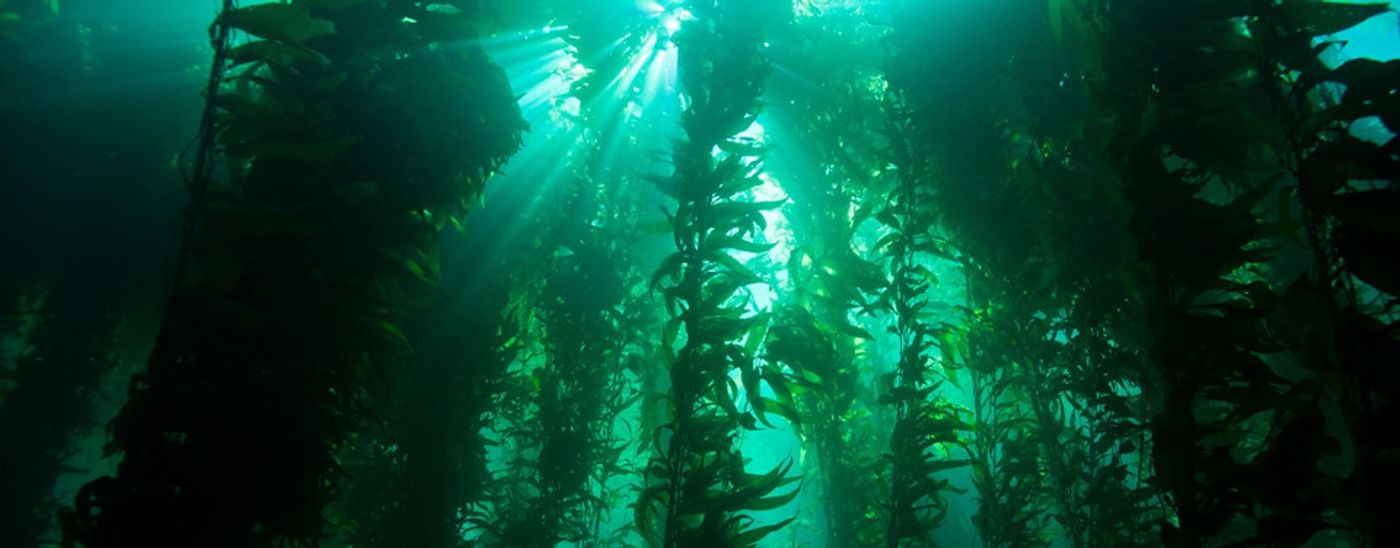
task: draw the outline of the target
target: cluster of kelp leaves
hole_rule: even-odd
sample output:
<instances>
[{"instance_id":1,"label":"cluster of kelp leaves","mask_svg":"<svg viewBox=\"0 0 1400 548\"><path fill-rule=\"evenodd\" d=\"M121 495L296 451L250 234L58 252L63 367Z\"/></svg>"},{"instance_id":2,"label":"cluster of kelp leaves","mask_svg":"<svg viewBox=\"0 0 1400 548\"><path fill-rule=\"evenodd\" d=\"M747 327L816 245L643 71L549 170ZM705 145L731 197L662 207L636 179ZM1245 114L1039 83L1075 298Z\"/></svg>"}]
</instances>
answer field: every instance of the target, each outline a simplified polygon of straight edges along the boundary
<instances>
[{"instance_id":1,"label":"cluster of kelp leaves","mask_svg":"<svg viewBox=\"0 0 1400 548\"><path fill-rule=\"evenodd\" d=\"M1304 0L891 0L880 2L705 0L659 4L661 14L592 0L301 0L245 6L226 0L211 32L214 50L197 144L184 159L190 204L155 347L108 430L118 470L86 484L71 503L49 495L95 412L100 382L113 371L120 319L142 294L130 281L92 284L91 270L121 263L107 256L63 257L30 241L3 245L43 267L0 271L0 328L22 348L6 358L0 404L0 544L26 547L46 539L57 506L62 542L70 545L723 546L808 542L836 546L1390 545L1398 542L1385 497L1399 489L1396 413L1400 273L1391 257L1399 247L1400 63L1362 59L1326 65L1332 35L1387 13L1386 5ZM33 143L57 143L95 111L29 108L57 81L92 79L94 47L66 13L81 1L0 0L0 66L5 105L4 198L38 184L93 186L93 172L116 172L119 191L165 162L91 154L121 141L122 131L84 129L84 148L25 145L18 124L43 128ZM510 234L470 225L486 183L521 147L527 131L510 82L482 46L491 28L565 28L568 53L590 68L556 104L573 147ZM678 120L655 114L641 88L617 83L662 41L674 42L682 111ZM792 429L806 457L755 471L745 432ZM22 233L44 223L4 201L4 232ZM776 176L788 199L756 199ZM120 257L140 248L121 239L103 248ZM758 307L755 287L770 284L773 305ZM509 237L510 254L478 253ZM658 177L639 167L659 160L669 168ZM100 128L124 128L107 108ZM770 139L750 132L763 114ZM174 148L151 135L133 143Z\"/></svg>"}]
</instances>

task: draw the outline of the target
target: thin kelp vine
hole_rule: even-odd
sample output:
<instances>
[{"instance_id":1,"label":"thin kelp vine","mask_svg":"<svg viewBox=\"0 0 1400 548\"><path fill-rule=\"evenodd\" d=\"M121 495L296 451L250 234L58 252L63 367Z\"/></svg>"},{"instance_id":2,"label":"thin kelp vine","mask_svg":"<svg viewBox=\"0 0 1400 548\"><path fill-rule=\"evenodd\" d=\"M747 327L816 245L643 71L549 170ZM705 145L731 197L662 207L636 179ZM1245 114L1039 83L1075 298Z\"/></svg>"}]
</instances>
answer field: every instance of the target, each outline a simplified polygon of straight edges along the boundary
<instances>
[{"instance_id":1,"label":"thin kelp vine","mask_svg":"<svg viewBox=\"0 0 1400 548\"><path fill-rule=\"evenodd\" d=\"M559 250L577 255L575 274L554 287L557 302L591 302L595 320L607 324L575 331L575 345L598 344L601 362L596 371L584 373L603 377L579 382L603 382L593 422L585 427L592 442L587 474L589 483L580 495L587 500L585 544L604 545L632 543L634 519L630 507L633 501L635 481L650 456L641 435L649 421L645 418L660 400L653 389L666 372L659 367L659 341L651 332L660 320L649 287L654 264L628 240L646 229L641 211L651 205L644 197L652 185L643 172L621 168L614 164L645 157L655 151L644 148L644 141L629 137L667 123L663 108L651 107L651 117L639 110L621 123L615 118L633 109L645 108L648 90L631 86L614 69L650 54L652 72L666 69L661 60L675 55L663 41L668 30L655 13L604 19L586 5L577 6L569 42L580 58L591 61L590 73L571 86L570 97L579 102L580 118L590 134L579 143L587 146L576 161L578 184L588 195L584 203L592 207L577 209L584 233L573 246L567 241ZM590 344L581 340L601 335L602 340Z\"/></svg>"},{"instance_id":2,"label":"thin kelp vine","mask_svg":"<svg viewBox=\"0 0 1400 548\"><path fill-rule=\"evenodd\" d=\"M113 332L117 322L114 299L97 286L72 283L68 266L40 245L19 247L6 253L14 261L64 264L45 268L48 280L26 275L7 265L0 277L0 323L5 335L14 337L0 353L2 392L0 400L0 490L7 494L0 501L0 544L8 546L36 545L50 532L58 503L51 492L75 452L74 438L94 423L94 396L103 377L115 367ZM77 25L71 16L39 2L5 2L0 9L0 67L0 91L7 99L41 96L47 90L87 79ZM39 131L27 142L7 135L3 140L4 188L0 195L5 204L0 212L6 233L26 230L24 206L32 203L22 185L29 178L11 168L26 157L56 160L66 155L77 167L96 163L94 158L73 154L77 149L60 145L58 138ZM2 107L7 122L28 118L8 104ZM66 118L75 119L82 113L50 108ZM57 184L65 184L58 169L46 170ZM31 48L45 48L42 54L31 53Z\"/></svg>"},{"instance_id":3,"label":"thin kelp vine","mask_svg":"<svg viewBox=\"0 0 1400 548\"><path fill-rule=\"evenodd\" d=\"M945 355L966 360L977 432L973 442L973 483L980 501L974 523L987 545L1045 545L1050 538L1063 538L1073 545L1137 545L1138 513L1152 493L1145 486L1140 415L1127 395L1141 393L1142 374L1133 354L1120 348L1128 295L1119 293L1127 244L1127 216L1116 193L1104 191L1084 137L1096 127L1083 89L1066 83L1074 68L1055 44L1041 3L1007 3L991 8L960 2L940 16L911 14L895 27L936 29L922 34L910 31L892 78L924 94L913 106L913 137L936 162L938 183L935 192L949 251L955 252L965 281L966 301L940 338ZM977 55L941 56L955 45L972 47ZM923 75L942 72L959 74L959 80L934 80ZM968 31L985 27L997 28L1016 38Z\"/></svg>"},{"instance_id":4,"label":"thin kelp vine","mask_svg":"<svg viewBox=\"0 0 1400 548\"><path fill-rule=\"evenodd\" d=\"M895 421L890 439L891 487L887 509L885 546L932 545L932 533L942 522L948 510L947 491L954 489L945 472L969 464L962 456L962 434L970 429L965 412L946 397L942 390L952 369L959 366L949 348L942 347L937 359L934 354L940 335L946 333L929 312L937 277L926 263L929 257L949 255L934 228L939 221L931 186L932 166L910 143L912 129L904 96L897 91L886 97L887 135L890 141L888 155L896 181L875 216L889 231L874 247L887 258L890 282L878 300L893 313L894 324L888 329L898 337L898 363L896 371L883 376L881 401L895 406Z\"/></svg>"},{"instance_id":5,"label":"thin kelp vine","mask_svg":"<svg viewBox=\"0 0 1400 548\"><path fill-rule=\"evenodd\" d=\"M431 330L420 325L408 328L420 340L410 361L399 368L388 403L373 410L376 421L352 438L340 461L348 476L343 485L344 499L328 512L328 521L347 532L335 541L356 546L458 546L464 544L463 531L470 527L471 508L490 499L491 480L488 472L487 441L482 434L503 391L506 368L520 351L518 312L507 304L508 288L499 285L492 298L475 299L460 313L449 314L439 307L421 312L422 317L412 323L438 326ZM461 292L443 288L447 294L457 298Z\"/></svg>"},{"instance_id":6,"label":"thin kelp vine","mask_svg":"<svg viewBox=\"0 0 1400 548\"><path fill-rule=\"evenodd\" d=\"M125 455L117 475L88 484L64 519L65 541L87 545L316 543L323 535L325 505L337 496L340 472L335 454L361 416L361 402L375 378L387 375L406 342L396 324L403 310L395 301L434 268L436 229L470 205L487 178L519 144L520 121L501 72L474 47L431 48L435 44L471 38L471 6L429 10L430 2L358 2L267 4L241 8L228 1L214 29L216 55L204 138L192 185L192 206L177 285L149 369L132 381L131 400L112 424L112 449ZM431 121L452 121L463 130L430 132ZM253 40L230 47L234 31L250 34ZM382 123L392 114L398 125Z\"/></svg>"},{"instance_id":7,"label":"thin kelp vine","mask_svg":"<svg viewBox=\"0 0 1400 548\"><path fill-rule=\"evenodd\" d=\"M924 307L933 284L933 273L916 259L919 249L935 244L931 232L934 218L920 204L923 197L918 182L922 175L918 162L895 146L895 163L899 180L898 196L890 196L891 209L884 210L880 215L891 231L887 245L878 246L887 250L892 276L890 287L881 297L894 309L895 323L891 330L900 338L898 371L885 377L882 400L895 406L896 421L891 434L891 486L886 546L904 546L907 539L917 544L931 544L931 534L943 520L947 510L946 491L950 490L950 482L938 473L966 465L967 461L955 456L960 446L960 433L969 429L963 410L945 398L939 390L947 380L945 372L932 370L934 341L940 330L931 324ZM950 359L940 362L946 369L956 366Z\"/></svg>"},{"instance_id":8,"label":"thin kelp vine","mask_svg":"<svg viewBox=\"0 0 1400 548\"><path fill-rule=\"evenodd\" d=\"M1105 193L1085 138L1094 127L1084 89L1066 84L1075 69L1054 42L1043 3L1025 2L986 7L957 3L938 15L926 10L900 18L895 29L911 29L901 35L892 77L897 85L919 93L911 106L910 138L934 161L937 183L930 198L937 202L949 252L961 265L967 301L938 335L943 355L966 360L976 431L971 443L973 480L980 505L973 521L986 544L998 546L1044 545L1051 536L1078 545L1137 545L1143 511L1153 492L1145 487L1141 412L1127 396L1141 393L1141 370L1133 354L1121 347L1128 296L1119 292L1128 219L1115 193ZM976 54L949 55L955 46L973 45ZM1015 38L980 33L983 26L1001 29ZM958 81L927 77L942 72L960 74Z\"/></svg>"},{"instance_id":9,"label":"thin kelp vine","mask_svg":"<svg viewBox=\"0 0 1400 548\"><path fill-rule=\"evenodd\" d=\"M658 450L647 466L648 483L636 505L638 527L644 538L661 546L744 546L753 544L792 520L759 526L747 512L783 507L798 491L777 492L793 480L785 476L791 465L781 465L766 473L749 474L737 438L740 429L772 424L766 415L772 412L796 420L790 403L763 397L763 383L782 383L773 375L763 375L754 360L768 326L768 315L751 311L739 291L763 281L730 252L759 253L772 246L752 240L765 224L762 211L782 204L747 201L741 196L759 183L761 144L735 136L754 123L767 67L759 53L765 29L784 20L787 7L778 2L707 1L688 5L695 20L683 22L678 36L679 66L686 107L681 119L685 135L673 148L674 175L657 183L679 204L669 216L677 251L666 259L653 277L671 314L661 340L670 370L671 420L653 433ZM742 384L737 386L730 373L737 373ZM747 401L752 411L739 409Z\"/></svg>"},{"instance_id":10,"label":"thin kelp vine","mask_svg":"<svg viewBox=\"0 0 1400 548\"><path fill-rule=\"evenodd\" d=\"M582 542L595 536L606 508L596 494L618 470L618 462L626 445L610 437L618 413L628 407L637 390L629 384L623 358L625 343L613 316L625 290L616 267L624 265L598 234L551 241L554 257L542 285L532 293L538 332L542 334L538 357L516 371L526 415L514 418L518 423L502 433L512 437L519 459L510 474L525 475L509 479L497 524L482 523L502 545L553 545L561 541Z\"/></svg>"},{"instance_id":11,"label":"thin kelp vine","mask_svg":"<svg viewBox=\"0 0 1400 548\"><path fill-rule=\"evenodd\" d=\"M938 13L915 1L897 12L889 73L891 87L898 92L888 107L895 165L900 166L900 188L891 200L906 204L907 211L888 224L910 233L896 250L954 261L962 272L964 297L945 304L942 323L906 326L919 357L936 343L943 375L953 382L964 368L971 382L970 425L962 427L963 414L948 403L939 404L944 443L958 443L957 431L969 428L977 433L965 443L979 507L972 520L985 543L992 546L1031 546L1044 544L1044 480L1030 394L1043 380L1034 377L1036 365L1017 350L1029 334L1023 313L1048 266L1036 258L1035 212L1027 211L1027 200L1012 162L1015 155L1005 138L1017 131L1015 88L995 68L1014 60L1025 34L1013 31L1016 40L981 33L981 24L1008 30L1029 26L1018 20L1036 12L1025 2L983 8L957 1ZM933 299L928 288L956 283L956 270L913 262L906 256L896 273L923 304ZM957 55L954 45L964 41L974 45L976 55ZM900 316L919 313L904 303ZM955 460L942 462L937 469L957 465ZM956 80L936 76L945 73L960 75Z\"/></svg>"},{"instance_id":12,"label":"thin kelp vine","mask_svg":"<svg viewBox=\"0 0 1400 548\"><path fill-rule=\"evenodd\" d=\"M883 168L880 141L867 139L881 128L878 28L863 28L867 40L843 56L818 58L813 54L852 44L838 34L858 17L848 10L835 10L818 17L806 18L790 28L792 40L806 47L796 52L776 52L779 61L797 73L796 82L781 80L774 85L774 117L795 127L795 136L775 146L796 148L815 160L780 177L799 177L814 183L788 186L792 202L783 208L793 227L793 248L788 260L788 286L781 299L791 303L778 309L766 343L766 359L785 367L801 418L802 438L816 457L807 463L817 477L828 546L877 546L885 533L880 506L891 486L880 440L887 439L888 428L878 423L880 408L867 370L872 364L869 346L875 338L863 325L875 320L875 298L889 285L882 268L857 251L857 229L862 220L851 215L852 206L879 203L874 174ZM803 85L814 81L822 90L815 95Z\"/></svg>"},{"instance_id":13,"label":"thin kelp vine","mask_svg":"<svg viewBox=\"0 0 1400 548\"><path fill-rule=\"evenodd\" d=\"M606 116L615 115L616 83L604 83L616 73L595 70L571 82L571 91L562 101L577 101L578 112L569 129L578 136L569 152L569 171L556 193L539 195L535 207L541 220L530 250L519 254L514 272L521 277L539 337L537 355L513 368L523 413L501 432L513 445L515 464L507 469L492 520L478 521L487 542L507 546L548 546L560 543L625 542L626 530L605 531L614 506L624 505L616 477L631 473L622 459L630 442L616 435L630 427L621 417L640 399L638 363L651 357L634 345L636 332L627 332L630 308L635 309L635 295L645 292L645 278L635 258L618 242L638 228L635 216L624 213L637 207L634 186L642 183L636 174L608 172L603 157L618 152L615 139L635 121L597 123ZM575 58L591 59L601 66L617 66L631 57L645 41L657 40L656 31L628 33L643 26L644 18L619 18L574 23L570 36Z\"/></svg>"},{"instance_id":14,"label":"thin kelp vine","mask_svg":"<svg viewBox=\"0 0 1400 548\"><path fill-rule=\"evenodd\" d=\"M1399 485L1395 362L1400 355L1397 207L1400 41L1393 5L1361 0L273 0L172 3L159 0L0 0L0 376L0 546L458 546L854 547L1387 546L1397 543L1388 503Z\"/></svg>"}]
</instances>

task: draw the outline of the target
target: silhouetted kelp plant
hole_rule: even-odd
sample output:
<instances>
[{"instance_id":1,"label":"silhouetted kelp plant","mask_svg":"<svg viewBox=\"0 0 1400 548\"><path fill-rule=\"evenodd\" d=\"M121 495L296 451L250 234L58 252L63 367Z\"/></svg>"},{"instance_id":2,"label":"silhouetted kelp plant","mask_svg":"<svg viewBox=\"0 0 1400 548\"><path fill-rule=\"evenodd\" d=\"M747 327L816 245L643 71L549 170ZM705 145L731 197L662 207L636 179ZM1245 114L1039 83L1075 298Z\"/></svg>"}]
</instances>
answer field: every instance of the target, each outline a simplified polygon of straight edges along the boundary
<instances>
[{"instance_id":1,"label":"silhouetted kelp plant","mask_svg":"<svg viewBox=\"0 0 1400 548\"><path fill-rule=\"evenodd\" d=\"M1400 542L1384 501L1400 487L1395 364L1400 362L1400 202L1394 180L1400 172L1400 36L1389 4L1316 0L245 0L179 8L152 0L0 0L0 250L0 546L835 546L1387 546Z\"/></svg>"}]
</instances>

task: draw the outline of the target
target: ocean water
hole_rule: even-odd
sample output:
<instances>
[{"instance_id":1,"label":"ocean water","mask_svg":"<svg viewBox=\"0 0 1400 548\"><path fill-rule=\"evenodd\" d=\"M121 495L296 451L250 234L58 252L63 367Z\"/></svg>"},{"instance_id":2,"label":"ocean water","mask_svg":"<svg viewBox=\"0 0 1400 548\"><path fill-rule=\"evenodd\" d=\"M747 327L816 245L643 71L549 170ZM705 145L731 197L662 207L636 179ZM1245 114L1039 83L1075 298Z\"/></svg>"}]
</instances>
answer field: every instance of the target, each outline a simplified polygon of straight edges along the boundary
<instances>
[{"instance_id":1,"label":"ocean water","mask_svg":"<svg viewBox=\"0 0 1400 548\"><path fill-rule=\"evenodd\" d=\"M1332 1L870 0L0 0L0 494L0 546L583 546L1385 546L1398 536L1384 509L1396 482L1397 305L1396 148L1400 5Z\"/></svg>"}]
</instances>

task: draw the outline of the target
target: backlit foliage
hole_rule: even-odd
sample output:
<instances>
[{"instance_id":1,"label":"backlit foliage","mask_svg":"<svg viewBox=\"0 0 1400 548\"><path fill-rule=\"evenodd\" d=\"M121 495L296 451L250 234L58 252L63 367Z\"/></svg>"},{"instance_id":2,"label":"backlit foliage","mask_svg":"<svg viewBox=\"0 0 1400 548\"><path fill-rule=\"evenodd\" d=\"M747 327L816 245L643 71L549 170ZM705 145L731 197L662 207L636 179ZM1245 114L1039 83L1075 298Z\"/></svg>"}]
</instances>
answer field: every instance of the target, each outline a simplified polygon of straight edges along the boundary
<instances>
[{"instance_id":1,"label":"backlit foliage","mask_svg":"<svg viewBox=\"0 0 1400 548\"><path fill-rule=\"evenodd\" d=\"M114 546L835 546L1388 546L1398 543L1388 499L1400 486L1398 411L1400 158L1400 61L1354 57L1339 36L1395 19L1385 3L1309 0L301 0L218 3L202 65L144 43L123 49L112 5L91 0L0 0L0 233L19 236L0 247L0 545ZM139 81L160 66L191 101L138 106ZM178 237L168 243L142 207L188 198ZM179 128L177 110L198 128L187 151L161 128ZM150 355L120 396L133 355ZM174 249L168 269L149 241ZM150 184L183 175L182 189Z\"/></svg>"}]
</instances>

